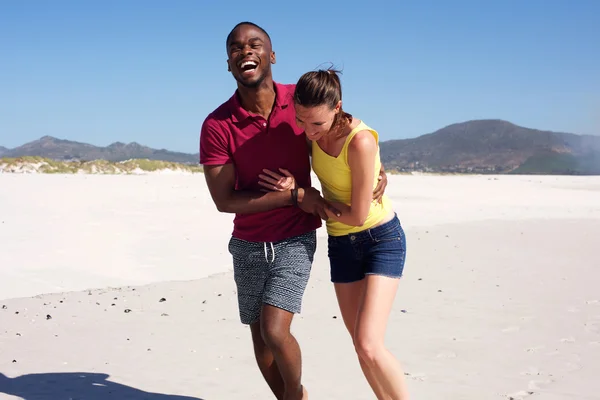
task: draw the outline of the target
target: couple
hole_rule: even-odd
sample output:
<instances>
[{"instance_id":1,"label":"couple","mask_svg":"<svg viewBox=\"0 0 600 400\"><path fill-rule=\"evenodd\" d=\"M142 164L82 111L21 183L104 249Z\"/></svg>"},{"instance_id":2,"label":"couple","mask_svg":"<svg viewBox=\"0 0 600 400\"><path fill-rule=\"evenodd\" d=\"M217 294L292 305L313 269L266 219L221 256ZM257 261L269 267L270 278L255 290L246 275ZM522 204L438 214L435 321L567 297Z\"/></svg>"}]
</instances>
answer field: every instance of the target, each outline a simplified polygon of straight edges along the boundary
<instances>
[{"instance_id":1,"label":"couple","mask_svg":"<svg viewBox=\"0 0 600 400\"><path fill-rule=\"evenodd\" d=\"M200 159L211 196L219 212L235 213L233 234L228 244L232 258L241 322L250 326L255 356L259 369L277 399L307 399L308 395L301 382L301 350L290 329L293 316L301 310L302 298L309 278L316 246L316 229L321 226L321 219L326 221L331 276L344 322L352 338L362 371L378 399L406 400L408 397L400 365L384 345L386 324L404 266L405 238L400 222L383 192L387 181L380 162L377 132L342 109L342 90L336 70L323 70L305 73L295 85L273 83L271 66L276 60L269 35L260 27L250 22L242 22L234 27L226 39L228 69L237 81L237 90L231 98L207 116L202 126L200 141ZM311 159L313 168L321 183L323 195L311 186Z\"/></svg>"}]
</instances>

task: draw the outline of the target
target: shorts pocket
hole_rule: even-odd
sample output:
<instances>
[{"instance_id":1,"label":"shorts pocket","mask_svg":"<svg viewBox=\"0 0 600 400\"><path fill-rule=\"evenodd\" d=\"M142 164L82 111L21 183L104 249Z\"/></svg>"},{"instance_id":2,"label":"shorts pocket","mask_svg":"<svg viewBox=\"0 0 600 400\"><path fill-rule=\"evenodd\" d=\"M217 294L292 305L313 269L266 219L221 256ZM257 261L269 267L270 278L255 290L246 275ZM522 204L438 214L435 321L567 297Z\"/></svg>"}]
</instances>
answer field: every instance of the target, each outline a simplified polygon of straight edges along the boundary
<instances>
[{"instance_id":1,"label":"shorts pocket","mask_svg":"<svg viewBox=\"0 0 600 400\"><path fill-rule=\"evenodd\" d=\"M405 235L403 230L399 224L390 229L378 234L373 237L374 242L379 243L396 241L403 242L405 239Z\"/></svg>"}]
</instances>

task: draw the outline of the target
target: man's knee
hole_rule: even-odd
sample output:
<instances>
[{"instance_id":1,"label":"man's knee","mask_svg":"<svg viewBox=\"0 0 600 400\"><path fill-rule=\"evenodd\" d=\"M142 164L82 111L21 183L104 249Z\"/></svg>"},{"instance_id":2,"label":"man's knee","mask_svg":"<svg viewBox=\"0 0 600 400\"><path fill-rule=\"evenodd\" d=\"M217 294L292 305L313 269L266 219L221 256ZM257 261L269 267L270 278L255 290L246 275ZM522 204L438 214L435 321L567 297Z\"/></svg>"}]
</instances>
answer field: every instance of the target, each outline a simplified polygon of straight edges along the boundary
<instances>
[{"instance_id":1,"label":"man's knee","mask_svg":"<svg viewBox=\"0 0 600 400\"><path fill-rule=\"evenodd\" d=\"M260 327L261 336L265 344L272 349L280 349L286 346L291 338L290 326L293 314L289 312L269 305L265 305L261 316Z\"/></svg>"},{"instance_id":2,"label":"man's knee","mask_svg":"<svg viewBox=\"0 0 600 400\"><path fill-rule=\"evenodd\" d=\"M270 348L275 350L284 348L289 342L291 338L291 334L289 328L279 325L275 325L265 324L262 329L262 337L266 345Z\"/></svg>"}]
</instances>

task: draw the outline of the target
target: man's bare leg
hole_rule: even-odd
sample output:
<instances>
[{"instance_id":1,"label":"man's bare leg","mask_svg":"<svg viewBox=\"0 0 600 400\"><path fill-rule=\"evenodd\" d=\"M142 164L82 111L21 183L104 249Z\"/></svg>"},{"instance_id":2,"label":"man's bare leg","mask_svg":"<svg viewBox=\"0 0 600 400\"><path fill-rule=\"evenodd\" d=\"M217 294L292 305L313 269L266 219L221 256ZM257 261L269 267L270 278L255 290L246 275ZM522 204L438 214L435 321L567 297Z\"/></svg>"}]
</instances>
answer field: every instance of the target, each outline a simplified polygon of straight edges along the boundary
<instances>
[{"instance_id":1,"label":"man's bare leg","mask_svg":"<svg viewBox=\"0 0 600 400\"><path fill-rule=\"evenodd\" d=\"M278 400L282 400L284 395L284 383L275 360L273 354L264 341L261 334L260 321L257 321L250 325L252 336L255 357L259 368L264 378L275 396Z\"/></svg>"},{"instance_id":2,"label":"man's bare leg","mask_svg":"<svg viewBox=\"0 0 600 400\"><path fill-rule=\"evenodd\" d=\"M267 304L263 304L260 323L261 328L262 338L272 353L279 372L284 384L284 389L283 400L304 400L308 398L306 390L301 383L302 363L300 347L297 341L290 331L291 324L294 314L276 307Z\"/></svg>"}]
</instances>

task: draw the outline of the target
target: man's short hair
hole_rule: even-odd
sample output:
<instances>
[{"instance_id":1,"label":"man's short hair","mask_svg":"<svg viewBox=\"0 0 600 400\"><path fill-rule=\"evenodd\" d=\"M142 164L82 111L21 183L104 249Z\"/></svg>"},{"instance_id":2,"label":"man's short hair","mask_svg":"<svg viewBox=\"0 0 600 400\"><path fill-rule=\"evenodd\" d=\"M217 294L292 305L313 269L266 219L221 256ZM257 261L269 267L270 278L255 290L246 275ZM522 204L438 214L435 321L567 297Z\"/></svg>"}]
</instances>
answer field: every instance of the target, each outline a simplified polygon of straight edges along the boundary
<instances>
[{"instance_id":1,"label":"man's short hair","mask_svg":"<svg viewBox=\"0 0 600 400\"><path fill-rule=\"evenodd\" d=\"M248 21L244 21L235 25L228 35L226 39L226 46L228 46L232 35L235 30L240 26L245 25L249 25L254 27L258 29L264 33L267 37L270 43L271 39L268 33L263 28L256 24Z\"/></svg>"}]
</instances>

